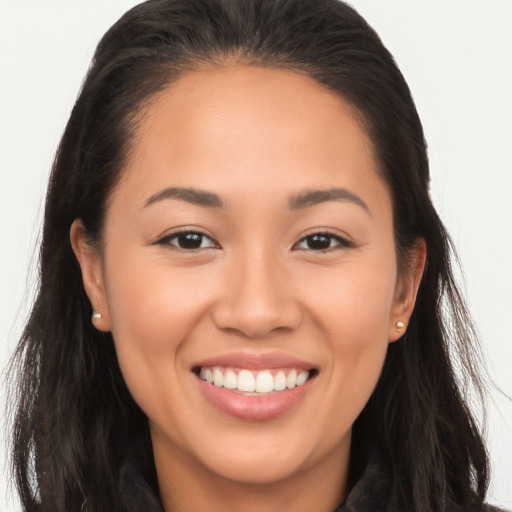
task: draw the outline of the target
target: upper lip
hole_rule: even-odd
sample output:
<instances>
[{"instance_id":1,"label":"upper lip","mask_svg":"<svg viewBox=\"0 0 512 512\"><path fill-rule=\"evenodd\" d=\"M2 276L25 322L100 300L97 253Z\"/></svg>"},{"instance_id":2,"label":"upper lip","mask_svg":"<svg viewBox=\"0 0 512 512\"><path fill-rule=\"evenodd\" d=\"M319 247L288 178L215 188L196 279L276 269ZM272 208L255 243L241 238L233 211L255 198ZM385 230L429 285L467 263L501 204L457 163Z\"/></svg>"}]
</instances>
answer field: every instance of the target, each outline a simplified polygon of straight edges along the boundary
<instances>
[{"instance_id":1,"label":"upper lip","mask_svg":"<svg viewBox=\"0 0 512 512\"><path fill-rule=\"evenodd\" d=\"M193 365L193 368L204 367L228 367L241 368L251 370L275 369L282 368L292 368L300 370L310 370L315 368L314 364L284 353L275 352L271 353L253 354L240 352L238 353L230 353L212 357L199 361Z\"/></svg>"}]
</instances>

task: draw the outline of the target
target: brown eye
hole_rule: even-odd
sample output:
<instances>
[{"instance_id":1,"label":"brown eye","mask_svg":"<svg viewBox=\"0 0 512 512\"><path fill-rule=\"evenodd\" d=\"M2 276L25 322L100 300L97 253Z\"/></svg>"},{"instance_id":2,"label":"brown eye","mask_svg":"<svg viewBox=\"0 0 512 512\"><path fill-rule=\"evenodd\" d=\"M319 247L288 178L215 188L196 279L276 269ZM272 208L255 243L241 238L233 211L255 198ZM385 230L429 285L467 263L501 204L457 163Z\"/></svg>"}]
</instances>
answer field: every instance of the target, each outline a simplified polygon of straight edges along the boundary
<instances>
[{"instance_id":1,"label":"brown eye","mask_svg":"<svg viewBox=\"0 0 512 512\"><path fill-rule=\"evenodd\" d=\"M300 241L295 248L317 251L324 251L336 248L345 248L351 245L348 241L336 235L329 233L314 233L316 234L309 235L300 240Z\"/></svg>"},{"instance_id":2,"label":"brown eye","mask_svg":"<svg viewBox=\"0 0 512 512\"><path fill-rule=\"evenodd\" d=\"M184 232L176 233L161 240L159 243L163 245L170 245L177 248L185 250L196 250L206 248L214 248L218 246L213 240L203 233L190 231L188 232Z\"/></svg>"},{"instance_id":3,"label":"brown eye","mask_svg":"<svg viewBox=\"0 0 512 512\"><path fill-rule=\"evenodd\" d=\"M309 249L317 250L321 250L330 248L331 246L332 237L322 234L316 234L306 238L306 244Z\"/></svg>"}]
</instances>

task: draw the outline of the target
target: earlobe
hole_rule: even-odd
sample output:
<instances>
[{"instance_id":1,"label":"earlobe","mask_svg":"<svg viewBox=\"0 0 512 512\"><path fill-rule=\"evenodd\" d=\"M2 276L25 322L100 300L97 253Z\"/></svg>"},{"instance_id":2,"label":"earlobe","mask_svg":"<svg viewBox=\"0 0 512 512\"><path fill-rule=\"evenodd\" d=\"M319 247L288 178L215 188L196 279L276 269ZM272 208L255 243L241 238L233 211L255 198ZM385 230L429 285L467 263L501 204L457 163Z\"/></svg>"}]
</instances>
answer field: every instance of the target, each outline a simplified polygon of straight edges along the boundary
<instances>
[{"instance_id":1,"label":"earlobe","mask_svg":"<svg viewBox=\"0 0 512 512\"><path fill-rule=\"evenodd\" d=\"M414 308L418 291L426 264L426 244L423 238L417 240L413 248L409 251L410 257L407 269L398 279L396 294L389 326L389 333L388 337L390 343L399 340L405 333Z\"/></svg>"},{"instance_id":2,"label":"earlobe","mask_svg":"<svg viewBox=\"0 0 512 512\"><path fill-rule=\"evenodd\" d=\"M103 271L101 254L97 248L92 245L88 239L86 230L81 219L75 219L70 230L70 239L73 250L81 269L83 286L91 304L91 320L94 326L100 331L107 332L111 330L110 320L108 312L108 305L105 291Z\"/></svg>"}]
</instances>

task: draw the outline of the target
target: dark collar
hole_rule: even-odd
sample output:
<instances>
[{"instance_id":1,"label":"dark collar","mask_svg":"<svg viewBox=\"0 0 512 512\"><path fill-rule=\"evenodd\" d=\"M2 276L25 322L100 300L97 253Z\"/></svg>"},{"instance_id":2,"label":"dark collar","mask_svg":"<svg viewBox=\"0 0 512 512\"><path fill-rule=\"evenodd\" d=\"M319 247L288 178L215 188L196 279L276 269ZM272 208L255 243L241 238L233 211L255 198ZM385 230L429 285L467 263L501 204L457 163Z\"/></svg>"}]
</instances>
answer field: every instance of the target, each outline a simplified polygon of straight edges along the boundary
<instances>
[{"instance_id":1,"label":"dark collar","mask_svg":"<svg viewBox=\"0 0 512 512\"><path fill-rule=\"evenodd\" d=\"M359 478L344 501L332 512L384 512L390 510L398 510L392 504L390 499L392 484L390 476L381 460L373 454ZM137 467L132 461L124 464L122 471L122 489L124 510L131 512L164 512L158 496L158 492L145 481ZM482 509L486 512L500 512L500 509L487 505Z\"/></svg>"},{"instance_id":2,"label":"dark collar","mask_svg":"<svg viewBox=\"0 0 512 512\"><path fill-rule=\"evenodd\" d=\"M391 484L390 480L383 468L382 464L377 460L371 460L343 503L338 506L334 512L355 512L382 511L386 510L390 492ZM122 477L124 500L130 512L164 512L157 494L143 479L134 464L127 463L124 468Z\"/></svg>"},{"instance_id":3,"label":"dark collar","mask_svg":"<svg viewBox=\"0 0 512 512\"><path fill-rule=\"evenodd\" d=\"M333 512L356 512L379 511L385 511L388 507L391 488L391 481L387 473L384 469L384 465L377 459L371 459L368 463L361 476L349 493L345 501Z\"/></svg>"}]
</instances>

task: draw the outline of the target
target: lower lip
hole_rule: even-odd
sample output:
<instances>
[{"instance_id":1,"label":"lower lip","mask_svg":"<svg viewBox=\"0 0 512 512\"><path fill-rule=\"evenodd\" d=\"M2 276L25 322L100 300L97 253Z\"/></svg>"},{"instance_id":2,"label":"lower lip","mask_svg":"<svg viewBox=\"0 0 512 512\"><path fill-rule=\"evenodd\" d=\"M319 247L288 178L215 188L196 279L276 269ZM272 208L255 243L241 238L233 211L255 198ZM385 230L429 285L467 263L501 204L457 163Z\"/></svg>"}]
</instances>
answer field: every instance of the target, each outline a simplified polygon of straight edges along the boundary
<instances>
[{"instance_id":1,"label":"lower lip","mask_svg":"<svg viewBox=\"0 0 512 512\"><path fill-rule=\"evenodd\" d=\"M217 387L197 377L198 384L205 396L216 408L222 412L237 418L249 421L262 421L274 419L284 414L297 405L305 396L311 386L313 378L308 379L305 383L297 387L260 396L247 396L227 389L222 387Z\"/></svg>"}]
</instances>

